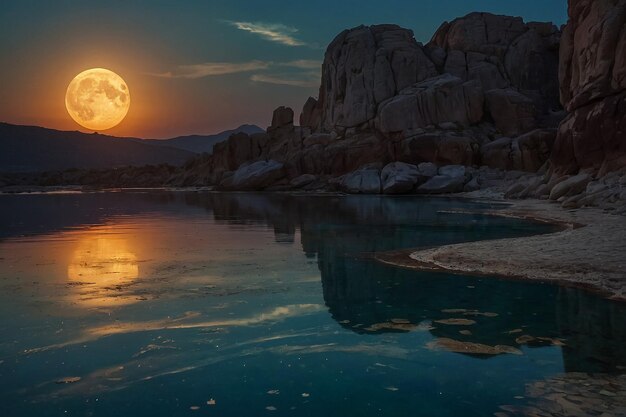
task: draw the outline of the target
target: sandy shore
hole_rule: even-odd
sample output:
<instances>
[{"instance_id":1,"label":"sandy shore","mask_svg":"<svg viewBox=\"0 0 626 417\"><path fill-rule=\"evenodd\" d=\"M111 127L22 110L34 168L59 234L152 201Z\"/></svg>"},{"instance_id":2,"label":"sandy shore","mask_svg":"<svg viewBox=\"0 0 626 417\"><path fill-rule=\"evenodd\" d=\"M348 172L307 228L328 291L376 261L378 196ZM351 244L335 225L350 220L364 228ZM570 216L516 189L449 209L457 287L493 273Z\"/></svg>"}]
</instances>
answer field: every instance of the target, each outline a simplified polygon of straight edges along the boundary
<instances>
[{"instance_id":1,"label":"sandy shore","mask_svg":"<svg viewBox=\"0 0 626 417\"><path fill-rule=\"evenodd\" d=\"M626 301L626 216L608 214L599 209L589 208L566 210L559 205L537 200L508 201L510 206L502 210L487 212L496 215L512 216L558 223L564 228L559 232L529 237L501 239L457 244L422 250L390 252L376 256L380 261L414 269L443 271L475 275L485 275L559 283L563 285L576 286L599 292L611 299Z\"/></svg>"}]
</instances>

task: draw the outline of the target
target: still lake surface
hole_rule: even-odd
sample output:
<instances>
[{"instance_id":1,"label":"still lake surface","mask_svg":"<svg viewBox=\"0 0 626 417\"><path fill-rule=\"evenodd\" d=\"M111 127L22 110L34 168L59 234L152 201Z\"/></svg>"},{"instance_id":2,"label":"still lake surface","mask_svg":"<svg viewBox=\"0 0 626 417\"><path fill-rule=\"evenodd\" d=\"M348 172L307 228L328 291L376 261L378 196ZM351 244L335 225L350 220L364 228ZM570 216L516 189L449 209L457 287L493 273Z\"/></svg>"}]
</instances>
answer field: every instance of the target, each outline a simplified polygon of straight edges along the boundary
<instances>
[{"instance_id":1,"label":"still lake surface","mask_svg":"<svg viewBox=\"0 0 626 417\"><path fill-rule=\"evenodd\" d=\"M407 270L379 263L370 256L375 252L483 239L520 236L551 232L553 226L494 216L448 212L498 207L460 200L405 197L263 195L242 193L130 191L74 194L0 195L0 416L321 416L491 416L504 404L525 405L525 385L566 372L624 373L626 362L626 307L579 290L543 284ZM436 343L451 340L494 346L509 346L514 353L487 355L450 352ZM519 344L519 336L544 337L541 343Z\"/></svg>"}]
</instances>

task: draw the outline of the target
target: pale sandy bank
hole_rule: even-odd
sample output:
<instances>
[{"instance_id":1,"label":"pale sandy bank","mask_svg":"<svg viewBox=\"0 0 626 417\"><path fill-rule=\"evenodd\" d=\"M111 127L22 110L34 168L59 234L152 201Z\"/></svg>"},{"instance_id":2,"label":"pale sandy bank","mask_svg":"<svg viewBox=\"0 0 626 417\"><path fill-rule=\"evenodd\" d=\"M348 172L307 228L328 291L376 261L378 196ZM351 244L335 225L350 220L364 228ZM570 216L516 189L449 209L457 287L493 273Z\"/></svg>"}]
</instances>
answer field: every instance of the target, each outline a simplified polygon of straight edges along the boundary
<instances>
[{"instance_id":1,"label":"pale sandy bank","mask_svg":"<svg viewBox=\"0 0 626 417\"><path fill-rule=\"evenodd\" d=\"M487 212L496 215L514 216L558 223L565 227L560 232L529 237L501 239L456 244L415 251L401 251L381 254L376 257L383 262L411 268L534 280L582 287L600 292L610 298L626 301L626 216L608 214L599 209L587 208L566 211L559 205L537 200L512 201L507 209Z\"/></svg>"}]
</instances>

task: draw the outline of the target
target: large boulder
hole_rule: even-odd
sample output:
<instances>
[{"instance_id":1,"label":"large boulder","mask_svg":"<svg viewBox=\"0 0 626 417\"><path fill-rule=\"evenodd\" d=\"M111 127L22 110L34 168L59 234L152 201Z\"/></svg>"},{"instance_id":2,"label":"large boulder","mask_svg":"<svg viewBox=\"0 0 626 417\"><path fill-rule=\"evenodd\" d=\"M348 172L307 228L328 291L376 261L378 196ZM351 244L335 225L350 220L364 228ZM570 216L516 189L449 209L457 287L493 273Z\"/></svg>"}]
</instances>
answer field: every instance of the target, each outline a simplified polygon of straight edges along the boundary
<instances>
[{"instance_id":1,"label":"large boulder","mask_svg":"<svg viewBox=\"0 0 626 417\"><path fill-rule=\"evenodd\" d=\"M401 162L394 162L385 166L381 172L382 188L384 194L402 194L411 192L419 181L428 178L423 176L417 166Z\"/></svg>"},{"instance_id":2,"label":"large boulder","mask_svg":"<svg viewBox=\"0 0 626 417\"><path fill-rule=\"evenodd\" d=\"M345 192L355 194L379 194L381 191L381 186L380 169L365 168L346 174L340 184L340 189Z\"/></svg>"},{"instance_id":3,"label":"large boulder","mask_svg":"<svg viewBox=\"0 0 626 417\"><path fill-rule=\"evenodd\" d=\"M290 185L295 188L301 188L310 184L316 181L317 180L317 176L310 174L303 174L290 180Z\"/></svg>"},{"instance_id":4,"label":"large boulder","mask_svg":"<svg viewBox=\"0 0 626 417\"><path fill-rule=\"evenodd\" d=\"M592 168L602 172L614 171L626 166L626 0L569 0L569 20L564 30L561 42L559 75L561 100L569 114L560 127L551 160L559 173L575 173L581 168Z\"/></svg>"},{"instance_id":5,"label":"large boulder","mask_svg":"<svg viewBox=\"0 0 626 417\"><path fill-rule=\"evenodd\" d=\"M415 41L412 31L393 25L362 26L341 32L327 48L322 68L322 77L318 105L320 112L322 129L329 131L338 127L347 128L360 126L374 118L379 103L393 96L406 87L428 78L435 76L437 72L434 65L423 51L423 47Z\"/></svg>"},{"instance_id":6,"label":"large boulder","mask_svg":"<svg viewBox=\"0 0 626 417\"><path fill-rule=\"evenodd\" d=\"M396 96L381 103L376 122L377 127L382 133L401 132L448 122L456 123L460 126L467 126L477 123L482 119L484 98L482 89L479 83L471 81L466 83L459 78L449 74L445 74L421 82L404 89Z\"/></svg>"},{"instance_id":7,"label":"large boulder","mask_svg":"<svg viewBox=\"0 0 626 417\"><path fill-rule=\"evenodd\" d=\"M562 197L576 195L582 193L593 178L587 173L582 173L577 175L570 177L560 182L552 188L549 199L556 200Z\"/></svg>"},{"instance_id":8,"label":"large boulder","mask_svg":"<svg viewBox=\"0 0 626 417\"><path fill-rule=\"evenodd\" d=\"M246 163L239 167L229 179L228 182L222 185L226 188L238 190L260 190L269 187L285 176L284 165L278 161L272 160L267 161L262 160L250 163Z\"/></svg>"}]
</instances>

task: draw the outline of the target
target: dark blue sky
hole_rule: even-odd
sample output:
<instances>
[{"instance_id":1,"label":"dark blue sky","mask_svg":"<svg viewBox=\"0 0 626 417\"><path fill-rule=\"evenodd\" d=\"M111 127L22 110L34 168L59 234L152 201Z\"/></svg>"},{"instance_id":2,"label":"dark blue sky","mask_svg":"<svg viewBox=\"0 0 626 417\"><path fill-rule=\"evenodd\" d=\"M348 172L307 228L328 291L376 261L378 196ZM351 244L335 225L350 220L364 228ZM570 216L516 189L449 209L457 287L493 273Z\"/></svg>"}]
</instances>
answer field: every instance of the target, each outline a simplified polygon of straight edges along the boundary
<instances>
[{"instance_id":1,"label":"dark blue sky","mask_svg":"<svg viewBox=\"0 0 626 417\"><path fill-rule=\"evenodd\" d=\"M90 67L106 67L120 74L130 86L132 104L127 119L109 133L158 137L195 133L206 133L233 127L242 123L256 123L265 128L271 118L271 110L279 105L291 105L298 114L307 96L316 94L319 81L319 67L325 47L340 30L362 24L395 23L413 30L418 41L427 42L441 23L474 11L482 11L519 16L528 21L551 21L559 25L566 22L566 0L395 0L375 1L363 0L281 1L277 0L211 1L15 1L4 2L0 8L0 77L4 90L0 98L0 120L16 123L35 124L64 129L78 129L65 113L63 97L68 83L79 72Z\"/></svg>"}]
</instances>

